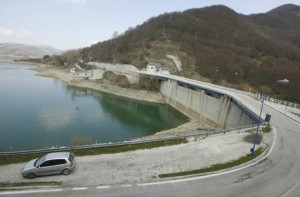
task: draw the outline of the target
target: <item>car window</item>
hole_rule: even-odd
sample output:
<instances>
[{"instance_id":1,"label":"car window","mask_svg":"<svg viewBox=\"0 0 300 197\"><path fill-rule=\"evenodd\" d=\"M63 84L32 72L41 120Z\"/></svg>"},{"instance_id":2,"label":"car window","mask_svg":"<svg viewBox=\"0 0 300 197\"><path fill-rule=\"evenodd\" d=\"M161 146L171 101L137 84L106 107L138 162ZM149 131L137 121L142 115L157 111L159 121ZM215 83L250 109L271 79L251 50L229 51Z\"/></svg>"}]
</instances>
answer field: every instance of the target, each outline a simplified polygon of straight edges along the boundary
<instances>
[{"instance_id":1,"label":"car window","mask_svg":"<svg viewBox=\"0 0 300 197\"><path fill-rule=\"evenodd\" d=\"M59 165L67 163L65 159L56 159L58 160L53 160L54 164L55 165Z\"/></svg>"},{"instance_id":2,"label":"car window","mask_svg":"<svg viewBox=\"0 0 300 197\"><path fill-rule=\"evenodd\" d=\"M46 158L46 155L44 155L44 156L36 160L34 166L38 166L44 162Z\"/></svg>"},{"instance_id":3,"label":"car window","mask_svg":"<svg viewBox=\"0 0 300 197\"><path fill-rule=\"evenodd\" d=\"M41 167L46 167L51 166L51 162L50 161L46 161L39 166Z\"/></svg>"},{"instance_id":4,"label":"car window","mask_svg":"<svg viewBox=\"0 0 300 197\"><path fill-rule=\"evenodd\" d=\"M54 160L49 160L41 164L40 167L44 167L51 166L59 165L67 163L65 159L56 159Z\"/></svg>"},{"instance_id":5,"label":"car window","mask_svg":"<svg viewBox=\"0 0 300 197\"><path fill-rule=\"evenodd\" d=\"M73 154L69 154L69 158L68 158L71 163L74 161L74 155Z\"/></svg>"}]
</instances>

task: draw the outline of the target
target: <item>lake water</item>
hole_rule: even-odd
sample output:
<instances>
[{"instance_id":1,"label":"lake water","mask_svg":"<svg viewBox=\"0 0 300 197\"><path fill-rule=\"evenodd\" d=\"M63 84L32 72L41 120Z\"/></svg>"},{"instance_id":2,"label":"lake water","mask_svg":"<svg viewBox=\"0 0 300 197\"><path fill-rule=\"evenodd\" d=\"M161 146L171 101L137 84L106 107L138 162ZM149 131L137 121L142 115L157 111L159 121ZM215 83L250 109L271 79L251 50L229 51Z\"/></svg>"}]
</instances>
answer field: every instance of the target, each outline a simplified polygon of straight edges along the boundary
<instances>
[{"instance_id":1,"label":"lake water","mask_svg":"<svg viewBox=\"0 0 300 197\"><path fill-rule=\"evenodd\" d=\"M28 65L19 65L0 63L0 151L10 151L69 146L86 142L91 143L118 142L127 140L138 137L154 134L155 132L176 127L183 123L187 122L187 118L182 114L168 105L160 104L156 104L129 99L95 91L71 87L58 80L36 76L36 72Z\"/></svg>"}]
</instances>

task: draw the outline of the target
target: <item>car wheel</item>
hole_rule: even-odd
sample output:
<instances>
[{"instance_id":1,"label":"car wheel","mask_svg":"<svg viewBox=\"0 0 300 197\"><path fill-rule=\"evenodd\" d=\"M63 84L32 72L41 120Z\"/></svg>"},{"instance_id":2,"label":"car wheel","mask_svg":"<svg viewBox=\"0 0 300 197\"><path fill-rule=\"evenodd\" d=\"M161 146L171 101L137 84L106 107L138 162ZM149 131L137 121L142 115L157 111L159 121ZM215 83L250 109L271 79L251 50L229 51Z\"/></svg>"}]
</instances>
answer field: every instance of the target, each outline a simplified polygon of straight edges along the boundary
<instances>
[{"instance_id":1,"label":"car wheel","mask_svg":"<svg viewBox=\"0 0 300 197\"><path fill-rule=\"evenodd\" d=\"M27 176L28 179L33 179L37 176L33 173L28 173Z\"/></svg>"},{"instance_id":2,"label":"car wheel","mask_svg":"<svg viewBox=\"0 0 300 197\"><path fill-rule=\"evenodd\" d=\"M64 169L62 172L63 175L67 175L70 174L71 171L68 169Z\"/></svg>"}]
</instances>

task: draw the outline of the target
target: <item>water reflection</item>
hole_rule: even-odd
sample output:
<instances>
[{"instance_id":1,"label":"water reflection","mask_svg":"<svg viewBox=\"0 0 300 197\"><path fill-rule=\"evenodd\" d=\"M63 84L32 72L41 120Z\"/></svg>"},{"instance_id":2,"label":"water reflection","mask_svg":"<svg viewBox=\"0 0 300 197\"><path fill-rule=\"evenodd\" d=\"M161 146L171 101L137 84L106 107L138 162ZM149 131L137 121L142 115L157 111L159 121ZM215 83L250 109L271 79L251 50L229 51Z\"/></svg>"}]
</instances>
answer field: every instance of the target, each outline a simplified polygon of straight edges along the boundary
<instances>
[{"instance_id":1,"label":"water reflection","mask_svg":"<svg viewBox=\"0 0 300 197\"><path fill-rule=\"evenodd\" d=\"M94 92L86 89L76 88L69 88L73 90L72 96L76 95L76 97L88 96L92 95L99 103L104 113L117 121L129 129L137 129L142 128L151 134L156 131L159 131L166 128L165 123L168 123L169 128L175 127L185 122L186 121L186 117L173 108L168 105L151 103L120 97L113 95L105 93Z\"/></svg>"},{"instance_id":2,"label":"water reflection","mask_svg":"<svg viewBox=\"0 0 300 197\"><path fill-rule=\"evenodd\" d=\"M77 114L75 110L73 111L72 111L65 109L60 109L46 108L42 108L38 116L38 118L45 129L49 131L58 132L63 131L62 129L72 124L76 119Z\"/></svg>"}]
</instances>

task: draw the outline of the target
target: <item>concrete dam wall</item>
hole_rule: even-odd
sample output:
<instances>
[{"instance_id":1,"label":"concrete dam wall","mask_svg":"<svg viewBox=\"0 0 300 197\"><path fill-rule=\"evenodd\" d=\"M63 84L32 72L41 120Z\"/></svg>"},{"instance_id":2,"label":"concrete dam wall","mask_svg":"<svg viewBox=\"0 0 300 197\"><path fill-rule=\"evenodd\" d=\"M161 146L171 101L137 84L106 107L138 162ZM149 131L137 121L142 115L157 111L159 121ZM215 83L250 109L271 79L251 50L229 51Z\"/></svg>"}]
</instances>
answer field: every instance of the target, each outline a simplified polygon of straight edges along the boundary
<instances>
[{"instance_id":1,"label":"concrete dam wall","mask_svg":"<svg viewBox=\"0 0 300 197\"><path fill-rule=\"evenodd\" d=\"M222 95L215 94L209 93L204 90L190 88L179 85L177 81L171 80L163 81L161 84L160 90L167 99L169 104L184 114L192 119L196 120L200 120L209 125L220 128L229 128L241 126L248 125L255 123L255 121L240 107L230 98L226 96Z\"/></svg>"}]
</instances>

